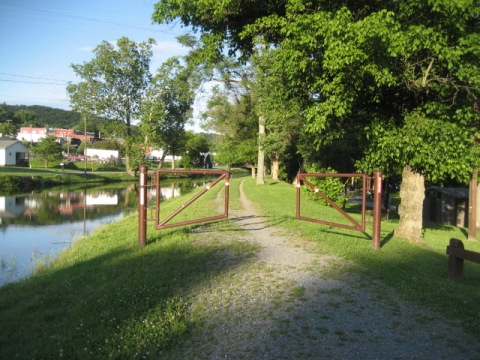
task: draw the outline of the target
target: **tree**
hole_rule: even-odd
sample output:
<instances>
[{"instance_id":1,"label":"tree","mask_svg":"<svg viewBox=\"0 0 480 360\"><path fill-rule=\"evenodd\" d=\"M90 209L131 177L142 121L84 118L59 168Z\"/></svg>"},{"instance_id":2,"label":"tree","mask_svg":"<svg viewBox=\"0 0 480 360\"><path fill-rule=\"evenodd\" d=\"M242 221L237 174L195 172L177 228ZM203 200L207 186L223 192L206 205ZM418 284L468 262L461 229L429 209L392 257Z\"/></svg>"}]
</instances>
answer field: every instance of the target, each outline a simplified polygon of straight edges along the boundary
<instances>
[{"instance_id":1,"label":"tree","mask_svg":"<svg viewBox=\"0 0 480 360\"><path fill-rule=\"evenodd\" d=\"M246 92L240 95L232 97L230 92L225 89L222 91L218 85L212 90L212 95L207 102L207 110L202 114L204 121L203 128L214 132L220 134L215 142L213 150L216 154L216 162L230 167L234 165L242 164L248 164L252 165L253 175L257 159L258 141L258 122L254 107L255 105L250 93Z\"/></svg>"},{"instance_id":2,"label":"tree","mask_svg":"<svg viewBox=\"0 0 480 360\"><path fill-rule=\"evenodd\" d=\"M187 139L182 156L183 167L187 169L194 168L202 168L206 167L206 158L210 150L208 142L206 137L202 134L196 134L189 132L187 134Z\"/></svg>"},{"instance_id":3,"label":"tree","mask_svg":"<svg viewBox=\"0 0 480 360\"><path fill-rule=\"evenodd\" d=\"M170 152L173 156L178 154L182 151L185 141L185 126L190 117L193 103L195 99L195 89L198 84L198 77L189 67L182 64L179 58L173 57L164 62L153 79L147 92L146 98L142 105L142 117L141 126L143 134L147 137L149 142L163 149L163 155L158 165L160 169L166 156Z\"/></svg>"},{"instance_id":4,"label":"tree","mask_svg":"<svg viewBox=\"0 0 480 360\"><path fill-rule=\"evenodd\" d=\"M35 112L27 110L21 109L17 111L16 111L13 118L14 121L24 126L36 126L37 124L37 117Z\"/></svg>"},{"instance_id":5,"label":"tree","mask_svg":"<svg viewBox=\"0 0 480 360\"><path fill-rule=\"evenodd\" d=\"M252 61L255 72L255 76L252 87L252 92L257 100L256 109L257 113L262 117L259 122L260 130L260 147L268 154L271 164L271 175L273 180L279 180L280 162L288 147L295 143L296 139L303 130L302 124L301 109L297 100L289 96L288 90L285 86L285 74L282 67L277 67L278 63L276 60L277 51L273 49L268 49L262 46L262 50L252 57Z\"/></svg>"},{"instance_id":6,"label":"tree","mask_svg":"<svg viewBox=\"0 0 480 360\"><path fill-rule=\"evenodd\" d=\"M0 137L5 137L16 138L18 132L16 127L12 123L11 121L0 122Z\"/></svg>"},{"instance_id":7,"label":"tree","mask_svg":"<svg viewBox=\"0 0 480 360\"><path fill-rule=\"evenodd\" d=\"M101 116L124 123L124 135L127 139L132 135L132 121L139 117L140 105L151 77L149 67L152 54L151 47L155 40L150 39L146 42L136 43L124 37L117 41L116 46L104 41L94 49L95 58L82 64L72 64L73 71L84 80L76 84L70 83L67 88L74 109L80 112L83 116L90 115ZM129 157L129 150L127 147L127 170L130 170Z\"/></svg>"},{"instance_id":8,"label":"tree","mask_svg":"<svg viewBox=\"0 0 480 360\"><path fill-rule=\"evenodd\" d=\"M61 144L57 140L56 136L48 136L41 140L33 149L35 156L43 160L44 160L45 168L48 168L48 163L50 162L57 161L62 159L62 151L63 149Z\"/></svg>"},{"instance_id":9,"label":"tree","mask_svg":"<svg viewBox=\"0 0 480 360\"><path fill-rule=\"evenodd\" d=\"M187 0L170 0L157 7L156 16L165 20L177 17L202 31L205 35L217 40L215 44L220 49L228 41L230 48L252 51L256 38L275 45L279 54L277 62L285 71L289 96L296 98L301 105L306 121L306 131L315 134L316 149L322 149L350 134L357 134L357 144L366 139L371 142L363 160L357 164L366 172L380 167L388 175L395 175L403 172L409 180L402 188L418 189L409 196L402 194L401 220L396 233L415 241L421 238L421 201L408 205L409 200L423 198L424 178L428 183L446 181L453 178L465 184L476 166L471 144L476 131L473 105L480 94L479 2L433 0L425 2L415 0L363 2L357 1L311 1L293 0L284 2L273 8L267 6L260 12L253 12L243 21L237 16L255 8L256 2L232 7L226 2L189 1L189 7L178 6ZM199 12L194 16L188 17L191 8ZM415 218L415 224L402 221L408 218ZM198 14L215 14L203 17Z\"/></svg>"}]
</instances>

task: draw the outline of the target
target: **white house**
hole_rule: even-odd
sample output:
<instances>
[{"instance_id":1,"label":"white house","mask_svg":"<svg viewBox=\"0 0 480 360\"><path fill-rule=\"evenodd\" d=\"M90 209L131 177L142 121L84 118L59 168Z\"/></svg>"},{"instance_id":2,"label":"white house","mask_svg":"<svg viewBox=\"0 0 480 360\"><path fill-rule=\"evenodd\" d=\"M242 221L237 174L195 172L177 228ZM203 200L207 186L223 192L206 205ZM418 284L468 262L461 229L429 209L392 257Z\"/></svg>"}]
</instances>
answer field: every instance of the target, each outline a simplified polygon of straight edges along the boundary
<instances>
[{"instance_id":1,"label":"white house","mask_svg":"<svg viewBox=\"0 0 480 360\"><path fill-rule=\"evenodd\" d=\"M48 133L47 128L24 127L21 127L19 132L17 136L17 139L21 141L26 141L32 143L37 143L48 135Z\"/></svg>"},{"instance_id":2,"label":"white house","mask_svg":"<svg viewBox=\"0 0 480 360\"><path fill-rule=\"evenodd\" d=\"M163 155L163 150L161 149L157 150L151 150L147 155L150 160L156 160L161 159L161 158ZM173 158L173 156L171 155L166 155L165 159L163 160L166 162L172 162ZM175 160L181 160L182 157L180 156L175 156Z\"/></svg>"},{"instance_id":3,"label":"white house","mask_svg":"<svg viewBox=\"0 0 480 360\"><path fill-rule=\"evenodd\" d=\"M117 150L109 150L101 149L87 148L86 151L86 156L90 158L95 158L99 160L100 161L106 161L114 163L118 161L119 155L119 151Z\"/></svg>"},{"instance_id":4,"label":"white house","mask_svg":"<svg viewBox=\"0 0 480 360\"><path fill-rule=\"evenodd\" d=\"M22 197L9 196L5 197L1 196L0 199L0 222L1 224L1 219L6 218L15 218L21 215L24 211L26 207Z\"/></svg>"},{"instance_id":5,"label":"white house","mask_svg":"<svg viewBox=\"0 0 480 360\"><path fill-rule=\"evenodd\" d=\"M20 141L9 139L0 139L0 166L10 166L21 165L27 158L28 150Z\"/></svg>"}]
</instances>

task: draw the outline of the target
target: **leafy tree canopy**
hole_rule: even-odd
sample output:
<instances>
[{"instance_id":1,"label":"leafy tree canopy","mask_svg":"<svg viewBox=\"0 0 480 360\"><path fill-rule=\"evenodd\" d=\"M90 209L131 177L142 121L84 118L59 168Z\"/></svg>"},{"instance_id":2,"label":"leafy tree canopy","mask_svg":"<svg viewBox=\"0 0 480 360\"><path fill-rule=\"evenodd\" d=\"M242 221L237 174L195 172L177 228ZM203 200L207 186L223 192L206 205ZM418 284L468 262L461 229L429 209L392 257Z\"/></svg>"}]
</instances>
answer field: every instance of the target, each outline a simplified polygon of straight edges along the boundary
<instances>
[{"instance_id":1,"label":"leafy tree canopy","mask_svg":"<svg viewBox=\"0 0 480 360\"><path fill-rule=\"evenodd\" d=\"M78 84L70 83L67 89L74 109L82 114L97 115L125 123L127 137L131 134L131 122L138 117L142 98L150 79L149 65L152 54L151 47L154 42L152 39L138 44L124 37L117 41L115 46L105 40L94 49L95 58L90 61L80 64L72 64L73 71L83 79Z\"/></svg>"},{"instance_id":2,"label":"leafy tree canopy","mask_svg":"<svg viewBox=\"0 0 480 360\"><path fill-rule=\"evenodd\" d=\"M48 136L42 140L33 148L34 156L44 160L46 169L48 167L48 163L53 161L62 160L62 152L63 148L61 144L58 142L56 137L52 136Z\"/></svg>"}]
</instances>

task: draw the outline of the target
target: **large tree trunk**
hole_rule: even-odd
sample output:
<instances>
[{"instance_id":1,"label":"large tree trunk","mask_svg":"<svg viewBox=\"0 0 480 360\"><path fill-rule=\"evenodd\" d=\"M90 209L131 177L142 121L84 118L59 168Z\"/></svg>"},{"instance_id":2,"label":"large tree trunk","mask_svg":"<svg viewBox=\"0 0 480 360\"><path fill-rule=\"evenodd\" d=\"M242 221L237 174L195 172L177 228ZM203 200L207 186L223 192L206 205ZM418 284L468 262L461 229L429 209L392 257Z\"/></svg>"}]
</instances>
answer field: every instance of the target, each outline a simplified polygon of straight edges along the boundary
<instances>
[{"instance_id":1,"label":"large tree trunk","mask_svg":"<svg viewBox=\"0 0 480 360\"><path fill-rule=\"evenodd\" d=\"M474 170L472 177L470 181L469 194L469 201L468 224L468 240L472 240L472 241L476 240L477 230L477 226L476 222L477 216L477 199L478 177L478 170Z\"/></svg>"},{"instance_id":2,"label":"large tree trunk","mask_svg":"<svg viewBox=\"0 0 480 360\"><path fill-rule=\"evenodd\" d=\"M398 211L400 217L399 224L395 232L395 236L401 237L409 240L413 242L422 242L423 204L425 193L424 176L418 173L414 173L408 165L403 170L401 187L400 192L400 203Z\"/></svg>"},{"instance_id":3,"label":"large tree trunk","mask_svg":"<svg viewBox=\"0 0 480 360\"><path fill-rule=\"evenodd\" d=\"M265 155L262 146L261 142L259 145L258 152L258 156L257 177L256 184L258 185L262 185L265 183L264 180L264 159ZM262 116L259 119L259 140L261 141L265 135L265 120Z\"/></svg>"},{"instance_id":4,"label":"large tree trunk","mask_svg":"<svg viewBox=\"0 0 480 360\"><path fill-rule=\"evenodd\" d=\"M280 154L277 152L274 153L270 155L271 163L271 170L272 180L279 180L279 172Z\"/></svg>"}]
</instances>

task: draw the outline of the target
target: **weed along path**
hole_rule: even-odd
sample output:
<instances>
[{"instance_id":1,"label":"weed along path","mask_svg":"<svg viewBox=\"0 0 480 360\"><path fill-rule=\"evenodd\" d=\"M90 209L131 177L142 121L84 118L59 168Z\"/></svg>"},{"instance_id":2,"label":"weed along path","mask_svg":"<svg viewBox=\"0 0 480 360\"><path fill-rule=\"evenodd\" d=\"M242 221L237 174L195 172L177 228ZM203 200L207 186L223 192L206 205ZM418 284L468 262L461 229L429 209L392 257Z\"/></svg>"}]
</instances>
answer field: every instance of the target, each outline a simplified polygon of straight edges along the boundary
<instances>
[{"instance_id":1,"label":"weed along path","mask_svg":"<svg viewBox=\"0 0 480 360\"><path fill-rule=\"evenodd\" d=\"M194 325L190 334L176 349L163 355L168 359L449 359L480 359L480 348L477 341L464 332L459 324L448 322L427 310L400 300L393 291L379 281L374 280L356 266L333 256L319 255L309 250L309 243L279 228L273 219L261 215L256 206L245 195L240 184L241 210L231 210L231 220L239 229L235 231L222 233L197 228L198 244L207 245L212 242L240 241L257 244L257 252L246 260L235 263L235 253L220 253L217 261L229 264L226 271L190 289L191 319Z\"/></svg>"}]
</instances>

